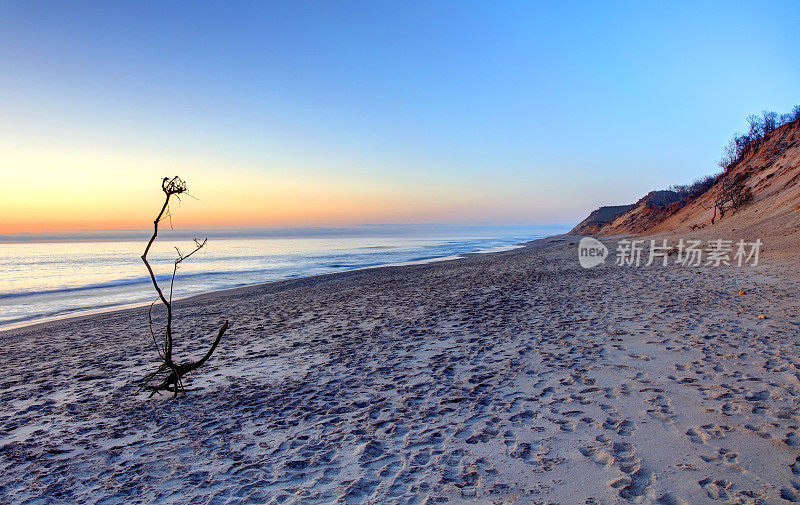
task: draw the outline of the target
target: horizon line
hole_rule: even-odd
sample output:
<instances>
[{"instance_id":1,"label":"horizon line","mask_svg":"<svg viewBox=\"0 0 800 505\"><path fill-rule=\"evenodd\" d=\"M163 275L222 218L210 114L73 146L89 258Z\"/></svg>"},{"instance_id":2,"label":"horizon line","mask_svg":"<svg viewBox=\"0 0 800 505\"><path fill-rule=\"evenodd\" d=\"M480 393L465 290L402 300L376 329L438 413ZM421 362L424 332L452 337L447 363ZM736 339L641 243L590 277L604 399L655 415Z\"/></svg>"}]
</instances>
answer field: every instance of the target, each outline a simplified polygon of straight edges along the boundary
<instances>
[{"instance_id":1,"label":"horizon line","mask_svg":"<svg viewBox=\"0 0 800 505\"><path fill-rule=\"evenodd\" d=\"M473 231L520 228L557 230L573 228L574 223L503 223L478 222L474 223L369 223L344 226L325 226L243 227L169 228L160 231L178 239L189 239L201 236L211 238L312 238L326 237L401 236L416 232L433 233L438 232ZM111 241L136 239L148 236L152 232L152 228L124 229L104 229L77 231L0 233L0 243L27 243L77 241Z\"/></svg>"}]
</instances>

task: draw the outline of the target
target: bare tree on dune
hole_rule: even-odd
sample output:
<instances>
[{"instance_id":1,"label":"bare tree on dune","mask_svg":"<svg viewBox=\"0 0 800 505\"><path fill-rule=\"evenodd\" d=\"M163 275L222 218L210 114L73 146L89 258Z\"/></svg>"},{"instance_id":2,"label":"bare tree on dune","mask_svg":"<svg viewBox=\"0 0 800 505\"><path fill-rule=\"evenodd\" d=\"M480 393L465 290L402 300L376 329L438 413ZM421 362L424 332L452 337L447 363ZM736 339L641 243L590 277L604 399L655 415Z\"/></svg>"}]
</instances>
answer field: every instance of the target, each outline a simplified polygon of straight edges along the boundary
<instances>
[{"instance_id":1,"label":"bare tree on dune","mask_svg":"<svg viewBox=\"0 0 800 505\"><path fill-rule=\"evenodd\" d=\"M166 295L159 284L147 256L158 234L159 223L166 217L171 217L169 206L171 197L179 199L181 194L188 194L186 183L177 176L170 178L166 177L162 179L162 189L166 198L154 222L153 233L141 257L147 269L159 298L151 304L149 314L149 330L161 362L159 368L142 379L140 389L151 391L150 397L162 391L172 392L175 398L179 392L185 393L182 377L203 365L212 355L228 327L228 321L225 320L211 346L204 356L197 361L188 361L180 364L175 362L173 356L173 307L172 300L175 277L180 264L206 246L207 238L202 240L194 239L194 249L188 253L183 253L176 247L178 257L174 260L169 289ZM160 344L155 332L152 316L153 306L160 301L166 309L166 322Z\"/></svg>"},{"instance_id":2,"label":"bare tree on dune","mask_svg":"<svg viewBox=\"0 0 800 505\"><path fill-rule=\"evenodd\" d=\"M760 116L753 115L747 116L748 130L745 134L736 133L723 150L723 155L718 164L726 173L744 158L745 154L752 150L758 149L765 137L782 125L796 121L800 121L800 106L796 106L788 113L779 115L772 111L763 110Z\"/></svg>"},{"instance_id":3,"label":"bare tree on dune","mask_svg":"<svg viewBox=\"0 0 800 505\"><path fill-rule=\"evenodd\" d=\"M752 194L750 189L745 183L747 177L743 174L740 173L736 174L727 174L723 176L722 183L720 191L715 200L714 214L710 223L713 225L716 219L717 211L719 211L719 219L722 219L727 211L732 209L734 211L747 204L752 200Z\"/></svg>"}]
</instances>

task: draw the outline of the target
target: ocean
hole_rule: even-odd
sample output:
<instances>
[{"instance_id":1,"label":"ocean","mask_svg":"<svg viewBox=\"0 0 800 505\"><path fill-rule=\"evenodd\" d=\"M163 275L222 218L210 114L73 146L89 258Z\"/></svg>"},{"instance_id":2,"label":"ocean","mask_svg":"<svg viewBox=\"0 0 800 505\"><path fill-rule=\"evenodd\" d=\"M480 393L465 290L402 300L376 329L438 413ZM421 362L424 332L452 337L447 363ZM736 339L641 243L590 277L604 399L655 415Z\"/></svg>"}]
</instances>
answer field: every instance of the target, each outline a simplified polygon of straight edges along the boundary
<instances>
[{"instance_id":1,"label":"ocean","mask_svg":"<svg viewBox=\"0 0 800 505\"><path fill-rule=\"evenodd\" d=\"M455 258L464 253L489 251L510 247L518 243L567 231L565 227L549 225L460 227L416 227L392 226L343 229L306 229L212 233L206 248L180 265L175 282L175 299L218 290L268 282L371 267ZM140 257L148 237L145 232L133 235L79 236L50 241L45 237L32 238L16 237L16 242L0 243L0 330L66 317L144 304L155 300L155 292ZM149 257L159 280L168 286L177 247L184 251L191 250L192 242L188 234L167 229L160 234Z\"/></svg>"}]
</instances>

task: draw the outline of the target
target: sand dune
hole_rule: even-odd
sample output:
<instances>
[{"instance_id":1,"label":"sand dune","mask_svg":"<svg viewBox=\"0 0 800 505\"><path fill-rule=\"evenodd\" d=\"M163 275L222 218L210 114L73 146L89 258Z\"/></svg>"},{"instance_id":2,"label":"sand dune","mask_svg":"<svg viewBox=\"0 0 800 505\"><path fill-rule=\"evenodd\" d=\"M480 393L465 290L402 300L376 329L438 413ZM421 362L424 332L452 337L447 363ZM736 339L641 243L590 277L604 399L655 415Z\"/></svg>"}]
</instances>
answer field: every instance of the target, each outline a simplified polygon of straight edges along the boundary
<instances>
[{"instance_id":1,"label":"sand dune","mask_svg":"<svg viewBox=\"0 0 800 505\"><path fill-rule=\"evenodd\" d=\"M572 233L612 236L632 234L674 234L725 237L734 235L747 238L769 237L771 249L795 254L800 243L797 232L800 222L800 121L795 120L780 127L769 134L723 177L719 178L707 191L692 199L676 202L677 194L669 191L653 191L631 206L603 207L591 213L589 217L573 229ZM723 218L715 210L715 204L723 187L723 180L741 176L752 195L752 201L738 209L729 209Z\"/></svg>"},{"instance_id":2,"label":"sand dune","mask_svg":"<svg viewBox=\"0 0 800 505\"><path fill-rule=\"evenodd\" d=\"M625 503L700 504L725 503L755 504L800 502L800 348L795 265L774 263L748 268L579 268L574 237L555 237L516 250L427 265L375 269L272 284L211 295L181 303L177 317L182 356L199 353L223 316L231 320L231 329L211 362L194 377L189 394L176 400L135 395L134 381L153 365L144 310L132 310L1 333L0 500L4 503L459 503L600 504Z\"/></svg>"}]
</instances>

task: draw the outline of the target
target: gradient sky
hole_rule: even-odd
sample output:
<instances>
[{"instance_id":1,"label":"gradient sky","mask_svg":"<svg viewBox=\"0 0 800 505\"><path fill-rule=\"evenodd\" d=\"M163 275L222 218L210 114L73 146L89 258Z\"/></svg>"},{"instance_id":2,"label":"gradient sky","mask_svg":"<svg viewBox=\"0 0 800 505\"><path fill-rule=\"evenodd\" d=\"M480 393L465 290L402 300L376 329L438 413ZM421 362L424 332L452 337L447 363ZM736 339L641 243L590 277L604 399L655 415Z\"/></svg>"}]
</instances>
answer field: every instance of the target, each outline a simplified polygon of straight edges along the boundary
<instances>
[{"instance_id":1,"label":"gradient sky","mask_svg":"<svg viewBox=\"0 0 800 505\"><path fill-rule=\"evenodd\" d=\"M749 114L768 108L783 113L800 102L800 11L796 2L613 2L216 2L4 2L0 11L0 233L146 227L158 203L160 176L181 174L198 200L185 199L175 219L188 226L289 226L375 223L470 222L514 223L575 222L601 204L631 203L648 191L714 172L723 145Z\"/></svg>"}]
</instances>

